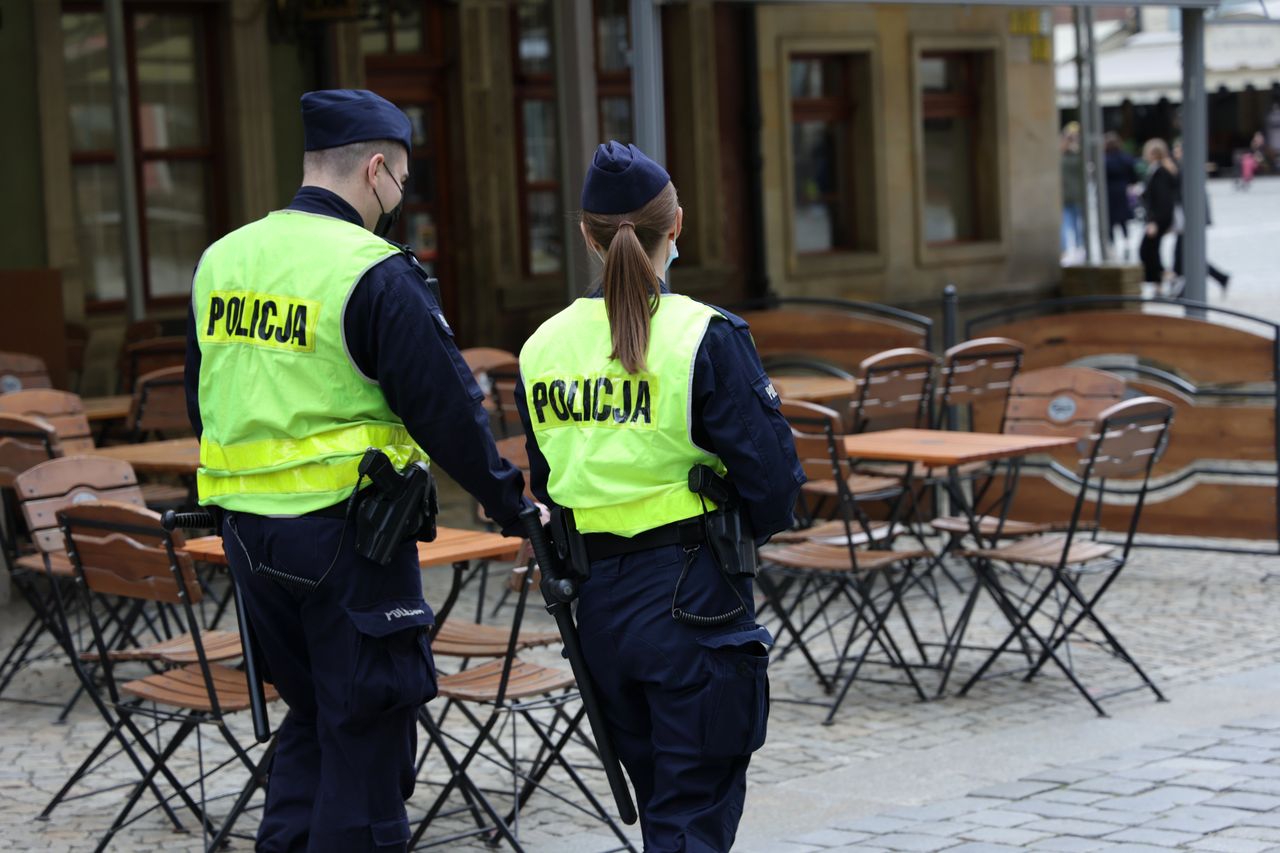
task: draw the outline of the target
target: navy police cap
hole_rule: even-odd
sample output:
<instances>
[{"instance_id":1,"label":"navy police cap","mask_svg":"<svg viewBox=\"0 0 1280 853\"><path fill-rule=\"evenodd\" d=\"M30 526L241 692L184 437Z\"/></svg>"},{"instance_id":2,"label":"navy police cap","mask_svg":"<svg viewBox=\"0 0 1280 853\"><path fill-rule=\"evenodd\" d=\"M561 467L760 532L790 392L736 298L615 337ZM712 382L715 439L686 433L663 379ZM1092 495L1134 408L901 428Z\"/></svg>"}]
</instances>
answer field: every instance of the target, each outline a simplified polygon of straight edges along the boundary
<instances>
[{"instance_id":1,"label":"navy police cap","mask_svg":"<svg viewBox=\"0 0 1280 853\"><path fill-rule=\"evenodd\" d=\"M629 213L638 210L659 194L671 179L666 170L648 157L634 145L625 145L612 140L607 143L599 145L585 179L581 199L582 210L592 213L606 215Z\"/></svg>"},{"instance_id":2,"label":"navy police cap","mask_svg":"<svg viewBox=\"0 0 1280 853\"><path fill-rule=\"evenodd\" d=\"M412 128L408 117L392 103L371 91L350 89L336 89L307 92L301 98L305 151L312 151L338 147L364 141L388 139L400 142L408 152L412 147Z\"/></svg>"}]
</instances>

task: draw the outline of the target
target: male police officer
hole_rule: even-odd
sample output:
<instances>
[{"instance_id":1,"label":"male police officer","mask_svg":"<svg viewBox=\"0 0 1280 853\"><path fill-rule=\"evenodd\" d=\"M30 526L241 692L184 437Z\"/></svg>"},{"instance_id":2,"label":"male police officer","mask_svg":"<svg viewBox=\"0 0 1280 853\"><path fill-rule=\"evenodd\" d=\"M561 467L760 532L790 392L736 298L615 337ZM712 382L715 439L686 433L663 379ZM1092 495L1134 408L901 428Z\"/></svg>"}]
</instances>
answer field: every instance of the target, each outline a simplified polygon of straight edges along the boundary
<instances>
[{"instance_id":1,"label":"male police officer","mask_svg":"<svg viewBox=\"0 0 1280 853\"><path fill-rule=\"evenodd\" d=\"M223 541L272 681L290 708L280 728L257 849L264 851L335 851L404 850L410 835L404 802L413 790L416 710L435 694L435 672L425 633L434 616L423 598L415 546L405 542L387 567L358 556L345 508L358 480L357 466L367 447L381 447L398 467L430 454L506 528L515 529L523 502L521 474L497 454L475 382L453 343L451 331L415 260L383 238L398 214L408 178L411 124L400 110L370 91L338 90L307 93L302 99L305 145L303 185L288 207L233 232L207 248L196 271L189 319L186 379L190 416L200 439L199 502L224 508Z\"/></svg>"}]
</instances>

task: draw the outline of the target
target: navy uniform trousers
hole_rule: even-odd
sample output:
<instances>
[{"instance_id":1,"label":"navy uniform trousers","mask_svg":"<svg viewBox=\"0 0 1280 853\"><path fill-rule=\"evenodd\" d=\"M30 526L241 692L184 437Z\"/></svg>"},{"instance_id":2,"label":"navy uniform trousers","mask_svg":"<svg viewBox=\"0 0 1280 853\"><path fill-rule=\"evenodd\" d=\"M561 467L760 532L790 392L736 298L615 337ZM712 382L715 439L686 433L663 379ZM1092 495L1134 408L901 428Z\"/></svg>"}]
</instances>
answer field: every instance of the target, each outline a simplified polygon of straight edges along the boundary
<instances>
[{"instance_id":1,"label":"navy uniform trousers","mask_svg":"<svg viewBox=\"0 0 1280 853\"><path fill-rule=\"evenodd\" d=\"M740 578L734 581L749 611L731 625L703 629L679 624L671 616L673 593L685 559L683 548L674 545L592 562L590 579L582 586L577 616L584 653L622 761L634 786L646 853L724 853L731 849L743 808L749 755L764 743L768 712L767 651L773 640L765 629L755 625L750 579ZM681 589L679 604L686 611L706 616L724 614L739 603L704 547L698 550Z\"/></svg>"},{"instance_id":2,"label":"navy uniform trousers","mask_svg":"<svg viewBox=\"0 0 1280 853\"><path fill-rule=\"evenodd\" d=\"M360 558L354 551L354 524L344 532L343 520L316 517L272 518L229 512L223 529L225 550L236 581L241 589L267 676L290 708L277 732L277 748L269 774L266 805L256 847L262 853L404 851L411 834L404 803L414 789L417 709L436 694L436 676L427 633L434 616L424 600L415 545L405 544L388 567ZM250 570L250 562L317 581L338 554L331 572L318 589L308 593Z\"/></svg>"}]
</instances>

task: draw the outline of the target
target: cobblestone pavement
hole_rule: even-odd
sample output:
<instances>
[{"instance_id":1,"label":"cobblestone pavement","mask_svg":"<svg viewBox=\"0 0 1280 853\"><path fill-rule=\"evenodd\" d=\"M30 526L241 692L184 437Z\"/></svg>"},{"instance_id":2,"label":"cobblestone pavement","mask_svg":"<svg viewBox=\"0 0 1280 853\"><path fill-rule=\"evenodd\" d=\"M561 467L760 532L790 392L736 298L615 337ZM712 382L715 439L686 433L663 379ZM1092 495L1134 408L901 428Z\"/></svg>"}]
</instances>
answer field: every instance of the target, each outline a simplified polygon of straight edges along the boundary
<instances>
[{"instance_id":1,"label":"cobblestone pavement","mask_svg":"<svg viewBox=\"0 0 1280 853\"><path fill-rule=\"evenodd\" d=\"M900 685L857 685L832 726L821 726L821 709L776 701L772 706L769 741L754 760L739 850L798 851L820 848L822 838L846 848L929 850L964 844L1049 845L1046 849L1083 850L1090 844L1184 842L1195 849L1253 851L1279 844L1273 799L1280 796L1280 732L1275 717L1243 723L1267 708L1252 708L1267 685L1277 687L1275 709L1280 706L1280 582L1263 580L1280 559L1199 552L1140 550L1099 608L1172 702L1157 705L1148 692L1133 692L1106 702L1111 720L1099 720L1059 674L1047 672L1029 684L1010 677L981 682L967 697L920 703ZM89 850L108 825L123 795L121 790L64 803L47 823L33 819L105 730L101 719L87 702L80 702L66 725L54 725L54 709L0 702L0 847L9 850ZM520 834L528 850L600 851L610 848L608 831L556 796L539 791L522 812ZM202 849L199 835L176 835L155 811L123 830L112 850L183 851ZM61 702L75 687L69 667L50 659L25 671L8 695ZM1127 667L1084 646L1072 649L1077 670L1099 692L1135 682ZM771 664L773 696L822 700L823 693L797 654ZM443 776L443 763L432 752L409 812L422 815ZM984 605L975 614L972 637L979 643L1001 637L1002 617ZM206 795L224 797L211 810L217 815L243 778L231 769L209 778ZM95 774L94 785L129 783L137 775L118 758ZM916 593L909 604L927 638L939 636L927 599ZM12 639L26 614L19 606L0 609L0 639ZM438 604L449 584L448 571L430 570L424 574L428 600ZM196 777L196 744L187 743L172 763L184 780ZM508 721L495 736L506 747L517 742L528 756L532 739ZM207 767L227 756L208 732L201 743ZM464 814L434 824L427 839L466 827ZM510 780L486 763L481 774L495 788L510 790ZM555 791L578 803L561 772L551 773ZM960 680L978 664L978 654L965 654L957 669ZM943 587L943 604L950 613L959 608L959 592ZM541 608L531 608L527 619L539 627L551 626ZM539 663L564 666L555 652L528 655ZM458 613L474 612L474 584L460 602ZM487 850L475 840L444 845L449 850ZM250 742L248 720L237 719L231 729ZM451 713L445 730L465 734L459 715ZM607 796L601 775L587 773L595 792ZM238 826L251 834L258 819L254 811ZM1045 768L1066 766L1057 776L1043 776ZM1164 739L1134 753L1153 736ZM1233 821L1218 825L1200 815ZM994 824L968 819L981 813ZM881 815L881 823L857 823Z\"/></svg>"},{"instance_id":2,"label":"cobblestone pavement","mask_svg":"<svg viewBox=\"0 0 1280 853\"><path fill-rule=\"evenodd\" d=\"M958 853L999 853L1019 848L1076 853L1105 850L1134 852L1176 849L1245 853L1280 850L1280 715L1276 713L1217 727L1197 730L1090 761L1049 768L1015 781L977 789L967 796L834 823L831 827L797 836L793 840L753 849L775 853L805 853L809 851L954 851Z\"/></svg>"}]
</instances>

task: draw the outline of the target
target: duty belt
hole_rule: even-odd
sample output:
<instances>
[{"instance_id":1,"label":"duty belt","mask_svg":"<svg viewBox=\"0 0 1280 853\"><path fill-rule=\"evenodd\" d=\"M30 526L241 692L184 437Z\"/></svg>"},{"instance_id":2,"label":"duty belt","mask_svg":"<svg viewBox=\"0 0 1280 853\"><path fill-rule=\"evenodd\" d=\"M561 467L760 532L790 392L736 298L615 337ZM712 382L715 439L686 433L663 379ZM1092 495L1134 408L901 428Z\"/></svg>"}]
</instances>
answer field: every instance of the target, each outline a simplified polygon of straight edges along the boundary
<instances>
[{"instance_id":1,"label":"duty belt","mask_svg":"<svg viewBox=\"0 0 1280 853\"><path fill-rule=\"evenodd\" d=\"M670 523L638 534L632 537L624 537L606 533L582 533L589 560L594 561L671 545L680 545L686 548L696 547L706 541L704 525L701 516Z\"/></svg>"}]
</instances>

